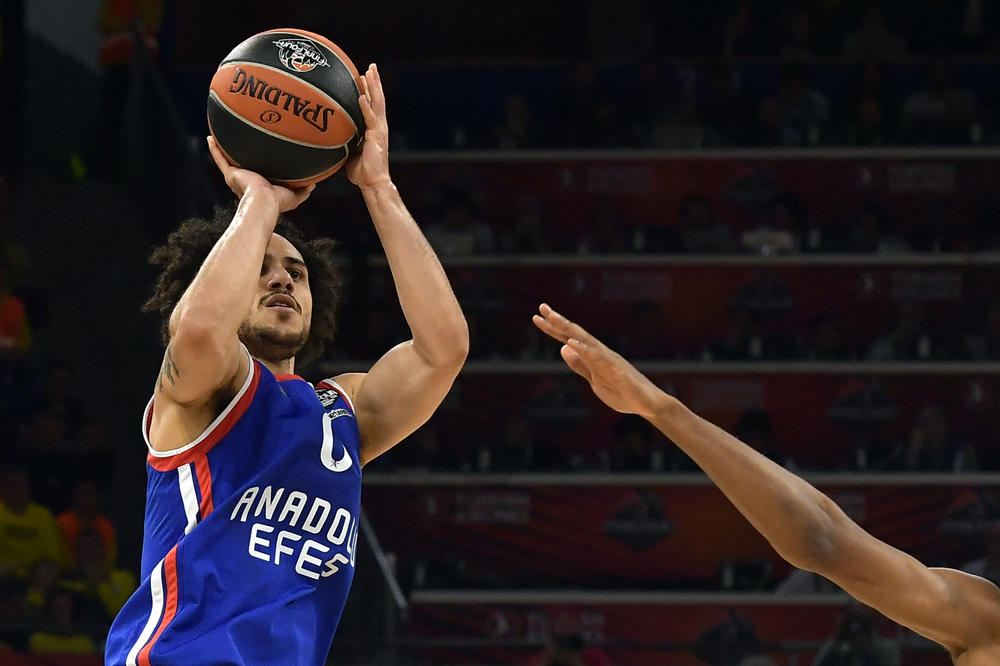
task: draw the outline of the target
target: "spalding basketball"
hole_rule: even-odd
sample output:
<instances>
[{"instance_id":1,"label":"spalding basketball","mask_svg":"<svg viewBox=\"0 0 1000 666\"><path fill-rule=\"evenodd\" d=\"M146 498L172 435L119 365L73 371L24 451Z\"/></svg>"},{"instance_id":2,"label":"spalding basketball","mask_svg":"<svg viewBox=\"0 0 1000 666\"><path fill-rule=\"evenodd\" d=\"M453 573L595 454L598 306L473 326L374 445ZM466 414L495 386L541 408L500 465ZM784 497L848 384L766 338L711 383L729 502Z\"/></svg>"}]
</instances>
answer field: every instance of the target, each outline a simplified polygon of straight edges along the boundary
<instances>
[{"instance_id":1,"label":"spalding basketball","mask_svg":"<svg viewBox=\"0 0 1000 666\"><path fill-rule=\"evenodd\" d=\"M221 63L211 82L208 100L208 120L210 131L231 163L259 173L273 182L299 187L322 180L337 171L357 147L365 126L359 105L360 81L358 70L342 49L321 35L299 29L276 29L257 34L237 45Z\"/></svg>"}]
</instances>

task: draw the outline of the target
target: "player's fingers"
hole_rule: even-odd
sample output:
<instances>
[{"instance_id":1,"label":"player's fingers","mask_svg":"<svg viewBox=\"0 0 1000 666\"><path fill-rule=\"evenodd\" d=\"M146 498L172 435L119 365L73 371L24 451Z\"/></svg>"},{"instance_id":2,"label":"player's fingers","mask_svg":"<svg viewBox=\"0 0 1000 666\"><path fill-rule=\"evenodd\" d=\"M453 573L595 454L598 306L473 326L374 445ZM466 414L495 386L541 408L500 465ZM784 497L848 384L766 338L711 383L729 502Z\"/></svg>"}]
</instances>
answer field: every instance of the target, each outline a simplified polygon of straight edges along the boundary
<instances>
[{"instance_id":1,"label":"player's fingers","mask_svg":"<svg viewBox=\"0 0 1000 666\"><path fill-rule=\"evenodd\" d=\"M557 331L547 319L539 315L533 315L532 320L536 327L546 334L560 342L565 343L568 337Z\"/></svg>"},{"instance_id":2,"label":"player's fingers","mask_svg":"<svg viewBox=\"0 0 1000 666\"><path fill-rule=\"evenodd\" d=\"M231 167L231 166L225 157L213 136L207 137L207 142L211 156L219 169L224 175Z\"/></svg>"},{"instance_id":3,"label":"player's fingers","mask_svg":"<svg viewBox=\"0 0 1000 666\"><path fill-rule=\"evenodd\" d=\"M372 90L372 100L376 113L381 115L385 113L385 97L380 75L377 66L373 63L370 68L373 83Z\"/></svg>"},{"instance_id":4,"label":"player's fingers","mask_svg":"<svg viewBox=\"0 0 1000 666\"><path fill-rule=\"evenodd\" d=\"M574 372L590 382L592 377L590 370L583 358L571 346L565 345L560 350L561 356L566 363Z\"/></svg>"},{"instance_id":5,"label":"player's fingers","mask_svg":"<svg viewBox=\"0 0 1000 666\"><path fill-rule=\"evenodd\" d=\"M590 367L599 371L612 365L617 354L598 342L596 345L579 339L575 337L569 337L565 344L578 355Z\"/></svg>"},{"instance_id":6,"label":"player's fingers","mask_svg":"<svg viewBox=\"0 0 1000 666\"><path fill-rule=\"evenodd\" d=\"M376 116L366 95L362 95L359 99L359 104L366 124L366 128L374 128L376 120Z\"/></svg>"}]
</instances>

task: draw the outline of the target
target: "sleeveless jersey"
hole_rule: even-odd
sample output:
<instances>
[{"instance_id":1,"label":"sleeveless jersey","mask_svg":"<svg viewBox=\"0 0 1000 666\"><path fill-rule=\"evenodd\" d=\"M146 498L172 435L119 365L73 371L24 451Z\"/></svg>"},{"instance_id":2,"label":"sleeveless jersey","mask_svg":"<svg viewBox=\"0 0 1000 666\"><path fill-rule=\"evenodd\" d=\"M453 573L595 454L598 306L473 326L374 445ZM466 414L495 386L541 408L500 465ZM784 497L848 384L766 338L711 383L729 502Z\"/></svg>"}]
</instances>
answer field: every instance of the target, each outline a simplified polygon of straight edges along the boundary
<instances>
[{"instance_id":1,"label":"sleeveless jersey","mask_svg":"<svg viewBox=\"0 0 1000 666\"><path fill-rule=\"evenodd\" d=\"M324 664L353 579L357 540L361 482L358 429L352 404L341 387L330 379L313 386L297 376L276 376L251 358L249 374L238 393L202 435L184 447L168 452L148 451L148 478L140 586L116 617L107 639L105 656L107 665L242 664ZM143 435L147 442L153 403L151 399L143 418Z\"/></svg>"}]
</instances>

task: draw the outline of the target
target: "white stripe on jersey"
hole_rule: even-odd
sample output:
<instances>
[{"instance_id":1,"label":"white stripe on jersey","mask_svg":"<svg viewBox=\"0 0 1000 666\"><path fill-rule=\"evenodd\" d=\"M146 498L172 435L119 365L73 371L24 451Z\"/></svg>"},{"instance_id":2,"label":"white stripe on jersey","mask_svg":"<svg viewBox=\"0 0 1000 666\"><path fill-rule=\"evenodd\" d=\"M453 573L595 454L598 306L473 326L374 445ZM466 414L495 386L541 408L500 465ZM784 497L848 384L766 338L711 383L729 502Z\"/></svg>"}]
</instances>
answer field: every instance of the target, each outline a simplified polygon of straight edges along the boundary
<instances>
[{"instance_id":1,"label":"white stripe on jersey","mask_svg":"<svg viewBox=\"0 0 1000 666\"><path fill-rule=\"evenodd\" d=\"M193 479L194 463L190 463L177 468L180 492L187 520L187 524L184 531L185 535L191 532L198 523L198 517L199 505L196 494Z\"/></svg>"},{"instance_id":2,"label":"white stripe on jersey","mask_svg":"<svg viewBox=\"0 0 1000 666\"><path fill-rule=\"evenodd\" d=\"M154 568L150 575L151 601L151 608L150 615L138 639L127 654L126 666L137 666L137 657L139 653L151 637L158 624L163 610L164 600L162 575L163 561L162 559Z\"/></svg>"}]
</instances>

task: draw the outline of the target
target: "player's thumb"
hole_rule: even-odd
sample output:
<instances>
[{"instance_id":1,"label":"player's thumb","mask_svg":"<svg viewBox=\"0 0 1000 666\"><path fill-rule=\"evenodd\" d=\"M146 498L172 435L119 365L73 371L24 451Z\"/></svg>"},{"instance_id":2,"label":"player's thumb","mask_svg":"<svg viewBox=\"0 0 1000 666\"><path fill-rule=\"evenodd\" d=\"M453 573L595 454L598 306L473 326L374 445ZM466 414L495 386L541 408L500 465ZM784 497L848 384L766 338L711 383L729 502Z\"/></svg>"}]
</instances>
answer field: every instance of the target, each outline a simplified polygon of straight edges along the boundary
<instances>
[{"instance_id":1,"label":"player's thumb","mask_svg":"<svg viewBox=\"0 0 1000 666\"><path fill-rule=\"evenodd\" d=\"M574 372L583 377L589 382L591 379L591 373L587 364L576 351L567 345L563 345L560 350L561 356L566 363Z\"/></svg>"}]
</instances>

